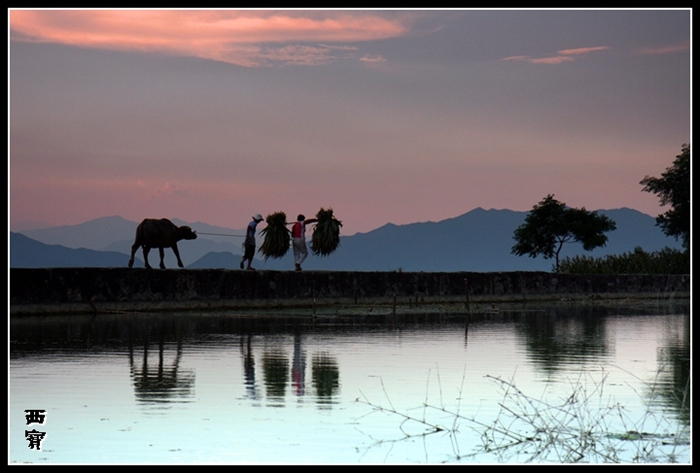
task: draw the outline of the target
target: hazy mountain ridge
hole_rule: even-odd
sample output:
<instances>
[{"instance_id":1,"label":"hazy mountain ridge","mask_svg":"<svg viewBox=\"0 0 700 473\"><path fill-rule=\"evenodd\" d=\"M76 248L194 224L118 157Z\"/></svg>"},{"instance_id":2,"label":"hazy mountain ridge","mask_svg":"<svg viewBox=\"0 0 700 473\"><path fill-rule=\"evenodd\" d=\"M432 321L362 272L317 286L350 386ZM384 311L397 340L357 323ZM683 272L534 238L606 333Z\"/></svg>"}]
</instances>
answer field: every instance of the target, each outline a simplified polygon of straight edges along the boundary
<instances>
[{"instance_id":1,"label":"hazy mountain ridge","mask_svg":"<svg viewBox=\"0 0 700 473\"><path fill-rule=\"evenodd\" d=\"M127 265L128 259L123 253L111 251L99 251L83 248L74 249L59 245L47 245L27 237L20 233L10 232L10 267L38 268L49 267L118 267ZM135 258L135 265L143 266L142 260Z\"/></svg>"},{"instance_id":2,"label":"hazy mountain ridge","mask_svg":"<svg viewBox=\"0 0 700 473\"><path fill-rule=\"evenodd\" d=\"M39 242L49 245L59 245L69 248L83 248L100 251L124 253L128 262L135 236L136 228L140 222L130 221L118 216L113 216L95 219L81 224L55 227L26 231L20 233ZM229 252L239 254L245 230L240 230L210 225L200 222L189 223L176 218L170 218L172 222L178 226L188 225L201 234L198 239L181 243L178 247L181 251L181 258L186 266L211 252ZM166 267L177 267L177 262L171 250L165 252L165 261ZM158 250L149 252L149 262L153 265L159 261ZM136 256L142 259L142 251L138 249ZM203 233L210 233L218 235L207 235Z\"/></svg>"},{"instance_id":3,"label":"hazy mountain ridge","mask_svg":"<svg viewBox=\"0 0 700 473\"><path fill-rule=\"evenodd\" d=\"M528 212L477 208L460 216L436 222L425 222L400 225L389 223L370 232L341 237L341 246L331 256L320 258L310 253L303 269L366 271L402 270L407 271L551 271L553 261L542 258L519 257L511 254L514 230L523 222ZM60 241L64 251L79 245L85 248L108 250L98 252L122 254L111 266L126 266L137 223L117 217L106 217L78 225L29 231L24 236L52 246ZM561 257L583 254L593 256L630 252L638 245L647 251L656 251L666 246L681 248L680 242L664 235L660 228L655 225L655 218L632 209L623 208L611 210L598 210L617 222L617 230L608 233L608 245L586 253L578 243L565 244ZM189 223L176 219L170 219L178 225L189 225L200 233L198 240L180 242L179 248L183 262L188 268L239 268L243 230L212 226L201 222ZM293 258L291 250L283 259L256 260L254 266L260 269L293 270ZM13 249L17 239L13 236L11 243L11 266L16 267L27 264L20 248ZM172 250L167 249L165 263L167 268L177 268ZM87 266L82 253L73 265L70 259L59 259L69 266ZM149 263L155 267L158 262L158 250L149 253ZM42 254L48 259L49 249L44 248ZM309 241L312 229L311 225L307 234ZM36 255L30 264L37 264ZM144 266L142 260L134 266ZM205 235L204 232L224 235ZM88 266L102 266L94 262ZM136 256L143 256L140 249Z\"/></svg>"},{"instance_id":4,"label":"hazy mountain ridge","mask_svg":"<svg viewBox=\"0 0 700 473\"><path fill-rule=\"evenodd\" d=\"M129 241L127 253L134 241L136 229L140 222L129 221L119 216L110 216L95 219L76 225L61 226L18 232L28 237L46 244L57 244L72 248L84 248L96 250L104 250L122 241ZM188 225L198 232L206 233L231 234L244 234L245 230L238 230L210 225L200 222L188 223L176 218L170 218L172 222L178 226ZM225 241L225 237L207 235L206 238L212 241Z\"/></svg>"},{"instance_id":5,"label":"hazy mountain ridge","mask_svg":"<svg viewBox=\"0 0 700 473\"><path fill-rule=\"evenodd\" d=\"M477 208L463 215L438 222L417 223L399 226L388 224L370 232L341 239L341 247L327 258L309 257L304 265L304 269L345 270L369 271L376 270L431 271L551 271L554 260L513 255L510 251L514 243L513 236L515 229L522 224L528 212ZM666 236L655 224L655 218L632 209L602 210L598 212L608 216L617 222L617 230L608 233L609 240L606 246L590 252L584 251L581 244L569 243L564 245L560 258L581 254L598 257L610 254L619 254L632 251L637 245L648 251L656 251L666 246L681 248L680 242ZM290 256L281 268L277 260L264 264L276 269L289 269L292 265Z\"/></svg>"}]
</instances>

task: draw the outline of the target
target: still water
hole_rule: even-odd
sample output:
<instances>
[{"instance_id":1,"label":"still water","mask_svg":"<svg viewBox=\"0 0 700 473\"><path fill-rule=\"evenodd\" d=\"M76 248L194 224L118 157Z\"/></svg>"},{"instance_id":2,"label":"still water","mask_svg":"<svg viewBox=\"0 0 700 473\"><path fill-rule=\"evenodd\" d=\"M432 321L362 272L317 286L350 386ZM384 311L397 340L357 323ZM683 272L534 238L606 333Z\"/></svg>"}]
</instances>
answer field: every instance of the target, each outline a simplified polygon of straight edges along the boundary
<instances>
[{"instance_id":1,"label":"still water","mask_svg":"<svg viewBox=\"0 0 700 473\"><path fill-rule=\"evenodd\" d=\"M11 318L10 325L9 463L130 464L204 463L209 464L405 464L594 461L690 462L690 401L682 402L690 379L690 307L662 305L655 308L555 307L527 308L472 315L441 314L326 316L230 313L63 315ZM573 456L570 443L581 436L575 432L593 432L607 453ZM27 424L26 410L43 410L43 423ZM31 448L27 433L46 434ZM536 443L522 439L550 435L549 428L557 434Z\"/></svg>"}]
</instances>

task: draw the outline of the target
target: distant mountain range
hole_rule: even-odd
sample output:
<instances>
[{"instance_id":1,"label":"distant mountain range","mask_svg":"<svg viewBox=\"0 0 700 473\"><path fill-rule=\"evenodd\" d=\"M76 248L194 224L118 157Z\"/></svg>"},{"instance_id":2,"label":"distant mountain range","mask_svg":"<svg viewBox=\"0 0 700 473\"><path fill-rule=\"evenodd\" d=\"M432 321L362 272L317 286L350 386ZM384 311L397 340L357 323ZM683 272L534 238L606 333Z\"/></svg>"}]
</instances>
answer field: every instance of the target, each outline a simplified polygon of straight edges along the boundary
<instances>
[{"instance_id":1,"label":"distant mountain range","mask_svg":"<svg viewBox=\"0 0 700 473\"><path fill-rule=\"evenodd\" d=\"M387 271L395 270L410 271L552 271L553 260L511 255L514 231L525 219L527 212L478 208L460 216L438 222L427 222L402 225L387 224L370 232L341 237L341 246L328 257L316 257L311 252L303 267L308 270ZM10 234L10 267L126 267L138 222L132 222L117 216L96 219L77 225L56 227ZM664 235L653 217L632 209L598 210L616 222L617 230L608 233L609 240L606 246L586 253L580 244L573 243L565 244L560 258L582 254L596 257L633 251L638 246L647 251L656 251L665 247L681 248L680 242ZM188 225L198 232L199 239L179 242L181 258L187 268L214 268L239 269L244 230L212 226L201 222L187 223L177 219L171 219L176 225ZM294 268L291 250L283 259L257 260L253 265L259 269L286 270ZM177 268L173 252L167 249L165 263L167 268ZM159 254L156 249L149 254L149 263L157 268ZM134 267L143 267L143 260L137 260ZM308 229L306 238L310 240L312 228ZM142 258L141 249L135 256ZM258 245L263 241L259 236Z\"/></svg>"},{"instance_id":2,"label":"distant mountain range","mask_svg":"<svg viewBox=\"0 0 700 473\"><path fill-rule=\"evenodd\" d=\"M38 268L43 267L115 267L124 266L125 254L114 251L97 251L84 248L74 249L59 245L48 245L27 237L20 233L10 232L10 267ZM143 261L139 260L134 263L143 267Z\"/></svg>"}]
</instances>

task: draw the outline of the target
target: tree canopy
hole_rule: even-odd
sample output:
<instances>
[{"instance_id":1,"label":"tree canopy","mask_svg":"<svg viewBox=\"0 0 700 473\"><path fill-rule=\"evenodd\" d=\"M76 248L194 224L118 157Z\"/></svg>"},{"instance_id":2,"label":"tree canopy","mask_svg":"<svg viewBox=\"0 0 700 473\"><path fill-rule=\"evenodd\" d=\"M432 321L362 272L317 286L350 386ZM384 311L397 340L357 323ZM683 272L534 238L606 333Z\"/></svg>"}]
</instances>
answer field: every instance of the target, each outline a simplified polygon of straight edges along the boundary
<instances>
[{"instance_id":1,"label":"tree canopy","mask_svg":"<svg viewBox=\"0 0 700 473\"><path fill-rule=\"evenodd\" d=\"M639 182L644 186L643 191L658 194L661 206L668 205L672 206L669 210L657 216L656 221L667 236L672 236L677 239L681 238L685 249L689 251L690 230L690 144L683 144L681 153L659 178L647 176Z\"/></svg>"},{"instance_id":2,"label":"tree canopy","mask_svg":"<svg viewBox=\"0 0 700 473\"><path fill-rule=\"evenodd\" d=\"M547 259L555 257L555 270L559 272L559 254L565 242L580 242L583 246L584 250L588 251L606 244L608 239L605 233L616 229L616 223L607 216L599 215L594 211L588 211L584 208L571 208L558 201L550 194L532 208L526 217L524 223L515 230L514 235L516 243L512 248L512 253L521 256L526 254L534 258L541 254Z\"/></svg>"}]
</instances>

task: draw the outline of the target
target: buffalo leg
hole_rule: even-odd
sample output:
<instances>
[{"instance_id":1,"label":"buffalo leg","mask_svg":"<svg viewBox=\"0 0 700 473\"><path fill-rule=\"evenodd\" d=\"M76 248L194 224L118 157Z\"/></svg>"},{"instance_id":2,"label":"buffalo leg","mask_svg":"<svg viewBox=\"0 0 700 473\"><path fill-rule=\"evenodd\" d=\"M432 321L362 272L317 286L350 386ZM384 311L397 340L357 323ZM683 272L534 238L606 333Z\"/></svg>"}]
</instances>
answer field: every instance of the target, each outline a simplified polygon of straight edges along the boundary
<instances>
[{"instance_id":1,"label":"buffalo leg","mask_svg":"<svg viewBox=\"0 0 700 473\"><path fill-rule=\"evenodd\" d=\"M133 244L131 250L131 255L130 259L128 263L128 267L130 268L132 267L134 263L134 259L136 251L138 250L139 246L138 244Z\"/></svg>"},{"instance_id":2,"label":"buffalo leg","mask_svg":"<svg viewBox=\"0 0 700 473\"><path fill-rule=\"evenodd\" d=\"M146 246L144 246L143 249L143 254L145 263L145 267L151 269L151 267L148 261L148 254L150 250L150 247Z\"/></svg>"},{"instance_id":3,"label":"buffalo leg","mask_svg":"<svg viewBox=\"0 0 700 473\"><path fill-rule=\"evenodd\" d=\"M175 244L170 248L172 248L175 255L176 255L178 266L181 268L185 267L184 266L181 260L177 244Z\"/></svg>"},{"instance_id":4,"label":"buffalo leg","mask_svg":"<svg viewBox=\"0 0 700 473\"><path fill-rule=\"evenodd\" d=\"M162 269L166 269L166 268L164 264L164 249L163 247L159 247L160 264L160 268Z\"/></svg>"}]
</instances>

